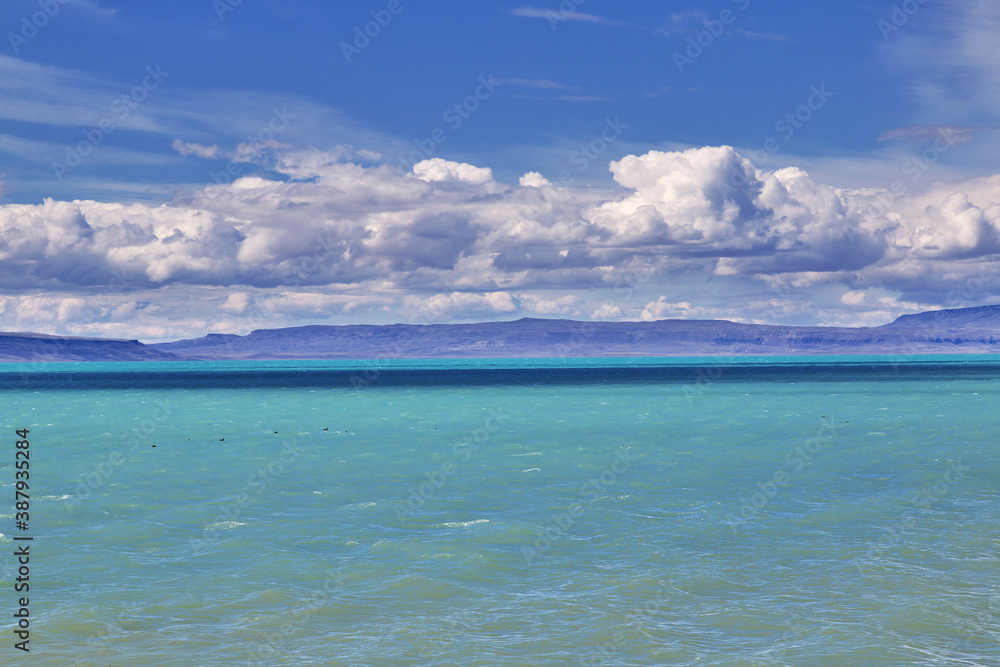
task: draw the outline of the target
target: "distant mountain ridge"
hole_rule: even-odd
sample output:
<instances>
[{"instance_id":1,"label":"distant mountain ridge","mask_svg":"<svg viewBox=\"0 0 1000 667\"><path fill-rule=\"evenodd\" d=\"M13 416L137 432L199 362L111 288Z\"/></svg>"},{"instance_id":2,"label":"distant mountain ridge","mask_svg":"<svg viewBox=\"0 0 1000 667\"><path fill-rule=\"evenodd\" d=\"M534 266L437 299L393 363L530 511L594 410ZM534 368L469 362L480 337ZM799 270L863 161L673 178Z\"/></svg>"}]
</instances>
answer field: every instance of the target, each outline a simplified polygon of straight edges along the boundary
<instances>
[{"instance_id":1,"label":"distant mountain ridge","mask_svg":"<svg viewBox=\"0 0 1000 667\"><path fill-rule=\"evenodd\" d=\"M138 361L153 360L158 361L179 360L175 355L159 351L136 340L107 339L95 338L55 336L33 333L0 333L0 361Z\"/></svg>"},{"instance_id":2,"label":"distant mountain ridge","mask_svg":"<svg viewBox=\"0 0 1000 667\"><path fill-rule=\"evenodd\" d=\"M885 327L942 326L953 326L1000 327L1000 305L992 305L976 307L940 310L900 316Z\"/></svg>"},{"instance_id":3,"label":"distant mountain ridge","mask_svg":"<svg viewBox=\"0 0 1000 667\"><path fill-rule=\"evenodd\" d=\"M875 327L806 327L744 324L723 320L663 320L652 322L589 322L569 320L524 318L514 321L465 324L410 325L322 325L256 330L247 335L212 334L196 339L150 344L129 340L65 337L25 333L0 333L0 361L74 361L335 359L573 357L590 356L684 356L806 354L948 354L1000 353L1000 305L933 311L900 317L890 323Z\"/></svg>"}]
</instances>

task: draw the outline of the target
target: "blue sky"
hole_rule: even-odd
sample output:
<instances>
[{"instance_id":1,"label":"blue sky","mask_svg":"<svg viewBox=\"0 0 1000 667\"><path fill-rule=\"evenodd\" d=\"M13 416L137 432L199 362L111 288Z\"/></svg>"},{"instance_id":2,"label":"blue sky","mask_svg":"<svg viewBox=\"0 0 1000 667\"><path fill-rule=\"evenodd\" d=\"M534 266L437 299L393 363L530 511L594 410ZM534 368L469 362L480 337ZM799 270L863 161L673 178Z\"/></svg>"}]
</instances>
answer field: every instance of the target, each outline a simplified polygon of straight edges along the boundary
<instances>
[{"instance_id":1,"label":"blue sky","mask_svg":"<svg viewBox=\"0 0 1000 667\"><path fill-rule=\"evenodd\" d=\"M618 3L584 0L529 4L492 2L197 0L149 3L108 0L8 0L0 9L0 238L7 268L0 272L0 329L159 339L303 323L459 321L527 316L615 319L706 317L801 324L876 324L913 310L993 302L1000 291L990 269L998 247L997 113L1000 109L1000 9L985 0L820 3L706 2Z\"/></svg>"}]
</instances>

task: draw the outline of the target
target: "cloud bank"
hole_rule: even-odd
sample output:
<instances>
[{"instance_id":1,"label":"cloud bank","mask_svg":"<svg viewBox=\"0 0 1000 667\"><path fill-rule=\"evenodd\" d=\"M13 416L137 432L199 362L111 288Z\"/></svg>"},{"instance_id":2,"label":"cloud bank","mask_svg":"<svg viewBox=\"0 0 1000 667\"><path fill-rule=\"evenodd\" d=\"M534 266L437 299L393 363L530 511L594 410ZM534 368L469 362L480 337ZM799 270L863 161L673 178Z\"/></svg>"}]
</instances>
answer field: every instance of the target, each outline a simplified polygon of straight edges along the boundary
<instances>
[{"instance_id":1,"label":"cloud bank","mask_svg":"<svg viewBox=\"0 0 1000 667\"><path fill-rule=\"evenodd\" d=\"M155 340L317 322L435 322L532 316L610 319L717 318L788 324L881 324L902 313L942 306L974 305L1000 300L1000 277L993 261L1000 252L1000 175L948 184L905 180L895 191L839 189L816 181L799 168L763 171L727 146L630 155L609 165L617 190L555 186L540 173L527 173L516 185L497 182L490 168L435 158L418 163L407 174L340 147L326 151L275 146L269 178L249 175L163 205L47 200L41 205L0 205L0 329ZM191 156L212 157L223 149L178 141L174 149Z\"/></svg>"}]
</instances>

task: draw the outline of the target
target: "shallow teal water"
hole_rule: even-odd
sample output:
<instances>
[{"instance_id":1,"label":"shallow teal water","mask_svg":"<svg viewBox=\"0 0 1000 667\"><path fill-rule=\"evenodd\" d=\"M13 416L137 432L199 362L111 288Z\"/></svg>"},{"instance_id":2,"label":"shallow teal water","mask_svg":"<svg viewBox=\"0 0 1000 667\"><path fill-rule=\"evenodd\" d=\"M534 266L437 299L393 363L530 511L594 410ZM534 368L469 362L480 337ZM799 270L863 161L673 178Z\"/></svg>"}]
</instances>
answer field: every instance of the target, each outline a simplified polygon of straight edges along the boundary
<instances>
[{"instance_id":1,"label":"shallow teal water","mask_svg":"<svg viewBox=\"0 0 1000 667\"><path fill-rule=\"evenodd\" d=\"M1000 364L995 358L783 358L752 360L601 360L137 364L13 365L0 368L0 403L7 431L0 440L3 552L12 552L14 428L32 429L32 663L50 665L1000 665L1000 455L997 447ZM13 611L12 558L0 559L0 609ZM14 657L10 640L0 645L0 656Z\"/></svg>"}]
</instances>

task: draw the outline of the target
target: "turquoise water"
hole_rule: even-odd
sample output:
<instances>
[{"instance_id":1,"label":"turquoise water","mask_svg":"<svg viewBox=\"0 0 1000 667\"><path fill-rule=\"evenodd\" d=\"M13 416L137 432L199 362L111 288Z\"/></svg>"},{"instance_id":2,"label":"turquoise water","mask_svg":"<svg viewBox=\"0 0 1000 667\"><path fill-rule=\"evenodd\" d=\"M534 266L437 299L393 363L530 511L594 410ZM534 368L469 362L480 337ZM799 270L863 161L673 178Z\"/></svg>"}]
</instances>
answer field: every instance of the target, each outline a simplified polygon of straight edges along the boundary
<instances>
[{"instance_id":1,"label":"turquoise water","mask_svg":"<svg viewBox=\"0 0 1000 667\"><path fill-rule=\"evenodd\" d=\"M762 359L533 360L6 365L0 368L0 405L6 430L0 440L0 525L2 553L13 553L14 429L31 429L31 656L14 651L13 623L4 620L0 662L62 665L1000 665L1000 455L997 447L1000 359L993 357L789 357ZM9 620L15 609L13 557L0 557L0 615Z\"/></svg>"}]
</instances>

